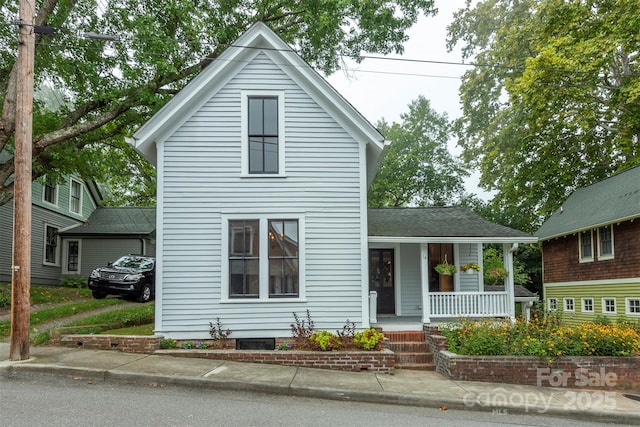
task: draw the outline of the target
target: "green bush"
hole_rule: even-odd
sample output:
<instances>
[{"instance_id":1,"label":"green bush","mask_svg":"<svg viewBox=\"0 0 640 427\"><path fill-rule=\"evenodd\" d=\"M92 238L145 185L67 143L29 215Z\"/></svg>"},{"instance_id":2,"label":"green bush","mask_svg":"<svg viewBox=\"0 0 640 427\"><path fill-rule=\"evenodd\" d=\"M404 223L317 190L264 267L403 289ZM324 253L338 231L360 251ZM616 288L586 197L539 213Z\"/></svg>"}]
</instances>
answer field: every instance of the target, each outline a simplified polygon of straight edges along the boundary
<instances>
[{"instance_id":1,"label":"green bush","mask_svg":"<svg viewBox=\"0 0 640 427\"><path fill-rule=\"evenodd\" d=\"M75 288L79 289L84 288L88 288L88 283L87 278L81 276L75 275L77 276L70 276L62 277L60 280L61 285L65 287Z\"/></svg>"},{"instance_id":2,"label":"green bush","mask_svg":"<svg viewBox=\"0 0 640 427\"><path fill-rule=\"evenodd\" d=\"M0 289L0 308L8 309L11 305L11 291L8 289Z\"/></svg>"},{"instance_id":3,"label":"green bush","mask_svg":"<svg viewBox=\"0 0 640 427\"><path fill-rule=\"evenodd\" d=\"M340 349L343 344L340 338L335 334L328 331L325 330L313 333L309 338L310 345L313 350L326 351L336 351Z\"/></svg>"},{"instance_id":4,"label":"green bush","mask_svg":"<svg viewBox=\"0 0 640 427\"><path fill-rule=\"evenodd\" d=\"M384 334L379 332L375 328L371 328L357 333L354 336L353 341L356 346L365 350L379 350L382 348L382 344L384 340Z\"/></svg>"},{"instance_id":5,"label":"green bush","mask_svg":"<svg viewBox=\"0 0 640 427\"><path fill-rule=\"evenodd\" d=\"M160 348L163 349L175 349L177 346L177 341L174 339L162 339L160 342Z\"/></svg>"}]
</instances>

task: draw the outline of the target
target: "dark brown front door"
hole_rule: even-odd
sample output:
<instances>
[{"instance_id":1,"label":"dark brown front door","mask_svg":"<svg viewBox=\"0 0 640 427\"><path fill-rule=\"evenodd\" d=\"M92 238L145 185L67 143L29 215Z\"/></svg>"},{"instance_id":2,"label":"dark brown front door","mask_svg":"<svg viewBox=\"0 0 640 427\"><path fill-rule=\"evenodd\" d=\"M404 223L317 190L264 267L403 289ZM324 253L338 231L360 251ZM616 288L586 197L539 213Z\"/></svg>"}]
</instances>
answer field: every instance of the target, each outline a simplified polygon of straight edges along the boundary
<instances>
[{"instance_id":1,"label":"dark brown front door","mask_svg":"<svg viewBox=\"0 0 640 427\"><path fill-rule=\"evenodd\" d=\"M377 291L377 314L395 314L394 274L394 249L369 249L369 275L370 291Z\"/></svg>"}]
</instances>

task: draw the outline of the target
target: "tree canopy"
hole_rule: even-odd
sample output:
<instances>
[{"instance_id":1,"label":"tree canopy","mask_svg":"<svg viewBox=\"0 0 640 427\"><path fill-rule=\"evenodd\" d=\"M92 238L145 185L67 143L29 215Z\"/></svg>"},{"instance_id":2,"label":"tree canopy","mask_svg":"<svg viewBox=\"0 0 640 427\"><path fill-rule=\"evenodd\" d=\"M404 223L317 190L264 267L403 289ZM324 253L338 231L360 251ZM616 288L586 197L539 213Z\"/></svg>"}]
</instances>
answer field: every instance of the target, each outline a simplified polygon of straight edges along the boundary
<instances>
[{"instance_id":1,"label":"tree canopy","mask_svg":"<svg viewBox=\"0 0 640 427\"><path fill-rule=\"evenodd\" d=\"M463 178L468 174L458 159L454 158L449 151L447 145L450 134L450 124L446 114L439 114L431 108L430 103L425 97L421 96L409 105L409 112L401 115L402 122L389 125L384 121L377 124L378 129L392 142L368 193L368 205L374 207L397 207L411 205L423 206L444 205L459 201L463 194Z\"/></svg>"},{"instance_id":2,"label":"tree canopy","mask_svg":"<svg viewBox=\"0 0 640 427\"><path fill-rule=\"evenodd\" d=\"M38 88L50 87L57 98L57 108L51 109L44 100L34 104L33 170L34 178L46 173L57 175L72 172L79 172L86 178L99 178L107 173L138 179L136 185L147 186L152 182L152 170L125 144L123 136L130 134L161 107L194 76L211 62L254 22L262 20L298 51L303 58L318 70L328 74L337 69L343 56L359 59L363 53L401 53L408 29L416 22L420 14L431 15L435 13L432 0L309 1L239 0L212 1L208 0L36 0L36 25L56 28L56 35L36 35L35 83ZM0 0L0 99L2 111L0 117L0 205L13 197L13 141L15 128L17 31L18 2ZM117 36L117 41L96 40L83 36L90 33Z\"/></svg>"},{"instance_id":3,"label":"tree canopy","mask_svg":"<svg viewBox=\"0 0 640 427\"><path fill-rule=\"evenodd\" d=\"M472 5L468 0L465 8L457 12L448 30L448 48L461 44L464 58L476 65L464 75L460 90L463 115L455 124L465 159L481 169L481 188L498 191L491 203L495 211L511 211L526 231L532 231L565 200L573 190L640 163L640 18L637 0L484 0Z\"/></svg>"}]
</instances>

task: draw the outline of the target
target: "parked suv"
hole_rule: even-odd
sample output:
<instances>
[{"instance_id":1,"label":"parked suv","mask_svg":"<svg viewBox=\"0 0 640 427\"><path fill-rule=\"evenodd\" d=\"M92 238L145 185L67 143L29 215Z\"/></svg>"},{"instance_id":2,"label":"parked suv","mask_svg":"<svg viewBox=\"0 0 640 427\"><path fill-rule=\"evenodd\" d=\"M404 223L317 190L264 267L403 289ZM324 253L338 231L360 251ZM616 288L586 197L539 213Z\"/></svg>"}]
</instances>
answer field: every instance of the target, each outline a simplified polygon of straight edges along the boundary
<instances>
[{"instance_id":1,"label":"parked suv","mask_svg":"<svg viewBox=\"0 0 640 427\"><path fill-rule=\"evenodd\" d=\"M151 257L131 255L120 257L117 261L110 263L105 267L98 268L92 271L88 280L88 286L92 291L93 298L100 299L104 298L109 294L128 296L134 297L140 302L147 302L153 299L155 292L155 258Z\"/></svg>"}]
</instances>

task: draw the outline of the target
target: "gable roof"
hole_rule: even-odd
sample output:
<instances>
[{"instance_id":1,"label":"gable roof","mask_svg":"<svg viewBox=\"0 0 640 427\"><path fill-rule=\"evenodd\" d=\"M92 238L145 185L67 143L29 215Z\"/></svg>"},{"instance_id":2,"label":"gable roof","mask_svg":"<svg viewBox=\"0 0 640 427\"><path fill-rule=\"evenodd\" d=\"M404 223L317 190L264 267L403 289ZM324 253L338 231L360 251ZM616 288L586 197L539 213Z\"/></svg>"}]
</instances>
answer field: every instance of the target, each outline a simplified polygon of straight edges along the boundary
<instances>
[{"instance_id":1,"label":"gable roof","mask_svg":"<svg viewBox=\"0 0 640 427\"><path fill-rule=\"evenodd\" d=\"M100 235L119 236L144 236L152 234L156 228L156 211L155 207L99 207L90 216L85 223L62 232L59 234L66 237L77 236L96 236Z\"/></svg>"},{"instance_id":2,"label":"gable roof","mask_svg":"<svg viewBox=\"0 0 640 427\"><path fill-rule=\"evenodd\" d=\"M454 206L450 207L393 208L372 208L368 210L368 228L369 240L390 240L384 238L393 238L397 240L414 241L429 239L449 242L460 241L468 242L472 241L483 242L514 242L536 242L538 239L526 233L487 221L469 209L462 207Z\"/></svg>"},{"instance_id":3,"label":"gable roof","mask_svg":"<svg viewBox=\"0 0 640 427\"><path fill-rule=\"evenodd\" d=\"M546 240L613 223L632 219L640 217L640 165L588 186L578 189L571 194L559 209L555 211L535 234L542 240Z\"/></svg>"},{"instance_id":4,"label":"gable roof","mask_svg":"<svg viewBox=\"0 0 640 427\"><path fill-rule=\"evenodd\" d=\"M295 82L357 140L366 144L368 183L373 180L388 143L375 127L370 123L319 74L270 29L262 21L254 24L215 60L194 78L150 119L135 132L132 139L128 141L150 161L156 165L156 154L155 143L163 141L175 131L249 62L259 54L265 54L276 64Z\"/></svg>"}]
</instances>

